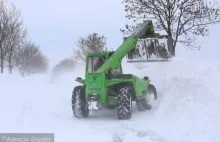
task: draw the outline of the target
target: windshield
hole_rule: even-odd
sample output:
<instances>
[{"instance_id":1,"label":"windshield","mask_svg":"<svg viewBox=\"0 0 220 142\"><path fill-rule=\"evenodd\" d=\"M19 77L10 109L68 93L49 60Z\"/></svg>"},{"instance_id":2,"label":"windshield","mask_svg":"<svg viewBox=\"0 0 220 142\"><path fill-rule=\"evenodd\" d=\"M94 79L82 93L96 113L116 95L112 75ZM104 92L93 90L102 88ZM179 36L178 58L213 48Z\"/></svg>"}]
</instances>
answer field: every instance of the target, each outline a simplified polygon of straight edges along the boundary
<instances>
[{"instance_id":1,"label":"windshield","mask_svg":"<svg viewBox=\"0 0 220 142\"><path fill-rule=\"evenodd\" d=\"M89 57L88 60L88 72L91 73L97 71L105 62L105 57L103 56L97 56L95 57Z\"/></svg>"},{"instance_id":2,"label":"windshield","mask_svg":"<svg viewBox=\"0 0 220 142\"><path fill-rule=\"evenodd\" d=\"M122 73L122 71L121 66L115 69L111 70L111 75L114 76L121 75Z\"/></svg>"}]
</instances>

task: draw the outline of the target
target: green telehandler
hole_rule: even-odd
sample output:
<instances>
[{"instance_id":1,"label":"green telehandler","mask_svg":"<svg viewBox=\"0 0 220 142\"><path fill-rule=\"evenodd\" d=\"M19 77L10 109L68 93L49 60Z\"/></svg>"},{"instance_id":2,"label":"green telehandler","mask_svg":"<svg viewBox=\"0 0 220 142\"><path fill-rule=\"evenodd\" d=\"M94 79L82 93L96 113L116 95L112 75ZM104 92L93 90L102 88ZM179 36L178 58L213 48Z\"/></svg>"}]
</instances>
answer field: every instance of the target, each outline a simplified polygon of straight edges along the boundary
<instances>
[{"instance_id":1,"label":"green telehandler","mask_svg":"<svg viewBox=\"0 0 220 142\"><path fill-rule=\"evenodd\" d=\"M138 109L141 111L149 110L152 108L152 104L157 98L157 92L155 87L150 82L150 80L147 76L143 78L138 78L137 76L130 74L123 74L121 65L122 59L126 56L128 62L153 61L170 61L171 57L170 55L172 44L172 39L167 36L163 36L156 33L154 31L153 25L151 20L147 20L137 27L131 35L125 39L125 40L121 45L116 51L105 52L87 53L86 61L85 80L80 77L76 77L76 81L82 84L81 86L76 86L73 91L72 96L72 110L75 117L80 118L84 118L89 116L90 110L98 110L103 107L111 109L116 109L118 119L130 119L132 115L132 102L135 101Z\"/></svg>"}]
</instances>

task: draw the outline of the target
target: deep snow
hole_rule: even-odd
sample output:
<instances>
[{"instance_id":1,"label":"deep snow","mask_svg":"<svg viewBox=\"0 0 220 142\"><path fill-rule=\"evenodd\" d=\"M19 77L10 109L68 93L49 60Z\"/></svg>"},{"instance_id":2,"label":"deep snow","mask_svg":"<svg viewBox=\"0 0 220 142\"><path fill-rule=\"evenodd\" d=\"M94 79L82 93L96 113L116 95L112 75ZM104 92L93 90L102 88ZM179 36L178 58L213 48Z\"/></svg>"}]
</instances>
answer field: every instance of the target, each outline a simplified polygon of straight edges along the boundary
<instances>
[{"instance_id":1,"label":"deep snow","mask_svg":"<svg viewBox=\"0 0 220 142\"><path fill-rule=\"evenodd\" d=\"M163 63L134 64L123 63L124 72L135 74L140 77L149 76L153 83L156 87L158 92L158 100L151 111L139 112L134 104L132 119L122 121L117 120L115 110L101 110L98 112L93 112L88 119L78 119L73 116L71 108L71 93L74 86L79 85L73 80L78 76L84 77L84 68L79 66L73 73L67 73L52 82L49 75L38 75L22 78L17 75L0 75L0 110L1 114L0 121L0 132L50 132L55 133L55 138L56 142L90 141L99 142L191 142L220 142L220 96L218 91L220 76L220 64L204 64L196 62L190 62L184 59L173 59L173 62Z\"/></svg>"}]
</instances>

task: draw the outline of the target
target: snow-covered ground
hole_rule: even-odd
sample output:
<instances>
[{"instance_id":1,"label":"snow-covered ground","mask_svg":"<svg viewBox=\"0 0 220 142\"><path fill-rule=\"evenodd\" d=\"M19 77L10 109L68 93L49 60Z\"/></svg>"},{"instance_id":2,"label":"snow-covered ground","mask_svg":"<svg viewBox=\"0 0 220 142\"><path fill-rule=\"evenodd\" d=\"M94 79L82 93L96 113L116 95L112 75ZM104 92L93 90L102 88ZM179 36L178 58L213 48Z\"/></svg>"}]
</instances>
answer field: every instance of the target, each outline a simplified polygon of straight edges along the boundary
<instances>
[{"instance_id":1,"label":"snow-covered ground","mask_svg":"<svg viewBox=\"0 0 220 142\"><path fill-rule=\"evenodd\" d=\"M220 86L220 64L203 64L196 62L193 63L183 59L174 59L172 62L166 63L130 64L126 63L123 64L124 72L135 74L140 77L149 76L158 91L158 100L155 104L154 108L150 111L142 112L138 111L134 104L132 119L128 120L117 120L115 110L102 110L93 113L86 119L78 119L73 116L71 108L71 93L74 86L79 85L73 80L78 76L84 77L84 72L83 68L79 67L72 73L67 73L61 77L55 82L51 83L50 75L37 75L28 77L24 79L16 75L0 75L0 110L1 114L0 121L0 132L50 132L55 133L55 138L56 142L85 142L89 141L100 142L198 142L220 142L220 94L218 90Z\"/></svg>"}]
</instances>

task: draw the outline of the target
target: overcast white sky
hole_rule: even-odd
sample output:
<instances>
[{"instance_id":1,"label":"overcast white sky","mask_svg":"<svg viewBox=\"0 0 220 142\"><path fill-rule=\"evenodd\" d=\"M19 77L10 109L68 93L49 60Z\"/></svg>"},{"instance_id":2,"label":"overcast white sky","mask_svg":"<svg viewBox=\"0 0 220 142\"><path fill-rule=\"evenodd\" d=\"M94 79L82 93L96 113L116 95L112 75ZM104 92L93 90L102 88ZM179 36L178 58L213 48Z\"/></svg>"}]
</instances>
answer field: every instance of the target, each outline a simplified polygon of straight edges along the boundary
<instances>
[{"instance_id":1,"label":"overcast white sky","mask_svg":"<svg viewBox=\"0 0 220 142\"><path fill-rule=\"evenodd\" d=\"M122 40L122 35L119 28L123 28L127 21L125 18L124 5L122 4L122 0L9 0L9 2L13 2L17 7L22 10L25 25L28 29L29 33L29 37L40 46L42 50L49 58L53 64L62 59L71 55L72 51L75 46L75 41L81 36L86 36L88 33L97 32L106 36L107 37L108 47L115 49L121 44ZM195 60L209 60L216 61L220 63L220 46L218 40L220 43L220 25L211 28L211 32L209 37L205 37L203 46L202 50L198 51L189 51L184 49L180 46L177 47L177 56L183 56ZM205 54L209 51L209 55Z\"/></svg>"}]
</instances>

